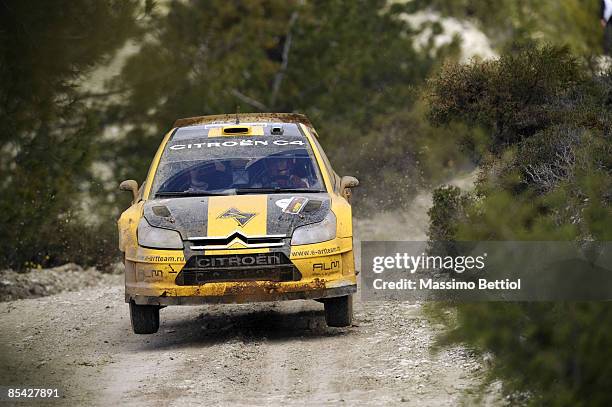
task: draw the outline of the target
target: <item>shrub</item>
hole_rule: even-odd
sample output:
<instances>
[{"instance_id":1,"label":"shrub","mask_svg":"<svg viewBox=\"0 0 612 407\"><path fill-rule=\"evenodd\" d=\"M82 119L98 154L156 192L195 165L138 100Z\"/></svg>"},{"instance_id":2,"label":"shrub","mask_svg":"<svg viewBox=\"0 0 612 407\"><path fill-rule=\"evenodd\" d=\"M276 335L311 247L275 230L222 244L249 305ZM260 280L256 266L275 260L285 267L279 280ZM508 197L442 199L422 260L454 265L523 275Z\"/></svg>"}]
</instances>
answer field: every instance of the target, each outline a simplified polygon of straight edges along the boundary
<instances>
[{"instance_id":1,"label":"shrub","mask_svg":"<svg viewBox=\"0 0 612 407\"><path fill-rule=\"evenodd\" d=\"M564 48L523 44L505 53L496 61L448 66L429 82L430 120L439 126L458 121L478 129L487 136L483 143L472 143L473 137L454 139L465 148L471 148L481 161L481 173L474 192L465 195L455 188L439 188L434 195L434 204L430 212L430 239L473 240L610 240L612 227L612 152L610 103L612 92L610 73L597 77L588 76L580 63ZM612 386L609 342L612 338L612 306L606 303L586 303L505 303L456 305L457 320L450 323L450 330L441 340L447 343L464 342L478 350L495 355L490 379L503 378L505 393L515 401L533 405L611 405L612 396L608 389Z\"/></svg>"}]
</instances>

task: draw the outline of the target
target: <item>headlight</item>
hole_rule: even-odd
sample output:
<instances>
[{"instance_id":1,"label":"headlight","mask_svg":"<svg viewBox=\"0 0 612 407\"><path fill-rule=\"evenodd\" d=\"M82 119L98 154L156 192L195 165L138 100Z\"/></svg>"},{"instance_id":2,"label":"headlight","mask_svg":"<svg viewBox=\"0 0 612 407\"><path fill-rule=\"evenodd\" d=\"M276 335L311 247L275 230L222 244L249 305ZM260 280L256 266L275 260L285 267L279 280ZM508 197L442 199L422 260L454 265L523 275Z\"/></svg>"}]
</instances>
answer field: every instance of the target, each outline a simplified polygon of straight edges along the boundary
<instances>
[{"instance_id":1,"label":"headlight","mask_svg":"<svg viewBox=\"0 0 612 407\"><path fill-rule=\"evenodd\" d=\"M148 223L144 217L140 221L137 231L138 244L144 247L158 249L183 249L183 243L180 234L176 231L153 227Z\"/></svg>"},{"instance_id":2,"label":"headlight","mask_svg":"<svg viewBox=\"0 0 612 407\"><path fill-rule=\"evenodd\" d=\"M320 222L296 228L291 239L291 245L300 245L316 243L327 241L335 238L336 234L336 218L333 212L330 210L327 216Z\"/></svg>"}]
</instances>

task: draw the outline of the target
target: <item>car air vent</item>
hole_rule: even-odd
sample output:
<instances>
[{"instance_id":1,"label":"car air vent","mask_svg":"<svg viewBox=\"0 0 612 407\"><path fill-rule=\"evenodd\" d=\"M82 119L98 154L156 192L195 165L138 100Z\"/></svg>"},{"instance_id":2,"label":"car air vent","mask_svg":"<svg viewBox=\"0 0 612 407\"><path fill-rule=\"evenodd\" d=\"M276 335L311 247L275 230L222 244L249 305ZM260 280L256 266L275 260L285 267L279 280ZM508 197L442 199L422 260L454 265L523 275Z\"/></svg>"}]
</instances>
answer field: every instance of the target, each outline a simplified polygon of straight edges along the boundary
<instances>
[{"instance_id":1,"label":"car air vent","mask_svg":"<svg viewBox=\"0 0 612 407\"><path fill-rule=\"evenodd\" d=\"M230 127L227 127L223 128L223 134L247 134L250 132L250 128L245 126L234 126Z\"/></svg>"},{"instance_id":2,"label":"car air vent","mask_svg":"<svg viewBox=\"0 0 612 407\"><path fill-rule=\"evenodd\" d=\"M282 135L283 133L283 127L281 126L273 126L270 131L271 135Z\"/></svg>"}]
</instances>

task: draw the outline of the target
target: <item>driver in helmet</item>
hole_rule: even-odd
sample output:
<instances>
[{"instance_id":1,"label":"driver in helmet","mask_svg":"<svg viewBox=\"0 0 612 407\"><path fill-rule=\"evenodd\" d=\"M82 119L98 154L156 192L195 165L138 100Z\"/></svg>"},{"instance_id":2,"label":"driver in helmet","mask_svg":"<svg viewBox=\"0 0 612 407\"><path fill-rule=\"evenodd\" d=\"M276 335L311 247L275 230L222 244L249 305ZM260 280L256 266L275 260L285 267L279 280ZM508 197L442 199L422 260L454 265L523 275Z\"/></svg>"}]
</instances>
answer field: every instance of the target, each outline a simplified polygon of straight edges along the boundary
<instances>
[{"instance_id":1,"label":"driver in helmet","mask_svg":"<svg viewBox=\"0 0 612 407\"><path fill-rule=\"evenodd\" d=\"M299 177L296 173L294 164L292 159L285 157L279 157L272 160L268 168L271 185L275 187L294 188L308 188L309 186L307 179Z\"/></svg>"},{"instance_id":2,"label":"driver in helmet","mask_svg":"<svg viewBox=\"0 0 612 407\"><path fill-rule=\"evenodd\" d=\"M220 162L215 162L214 165L195 165L189 169L189 191L206 191L216 188L221 175L225 173L226 169L225 165Z\"/></svg>"}]
</instances>

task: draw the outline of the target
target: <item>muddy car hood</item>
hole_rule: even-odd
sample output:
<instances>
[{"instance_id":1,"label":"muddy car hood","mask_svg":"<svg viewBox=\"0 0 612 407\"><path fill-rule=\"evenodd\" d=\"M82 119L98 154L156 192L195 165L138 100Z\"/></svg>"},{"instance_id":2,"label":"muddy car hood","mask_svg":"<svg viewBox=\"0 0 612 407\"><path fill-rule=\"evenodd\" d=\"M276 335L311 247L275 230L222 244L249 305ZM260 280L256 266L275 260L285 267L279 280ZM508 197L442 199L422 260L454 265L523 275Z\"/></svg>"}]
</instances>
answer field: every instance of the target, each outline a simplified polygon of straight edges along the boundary
<instances>
[{"instance_id":1,"label":"muddy car hood","mask_svg":"<svg viewBox=\"0 0 612 407\"><path fill-rule=\"evenodd\" d=\"M220 236L227 235L231 231L238 231L246 235L271 235L282 234L290 237L296 227L322 221L330 210L330 196L326 193L286 194L240 195L205 197L182 197L166 199L156 199L145 202L143 215L152 226L179 231L184 240L196 237Z\"/></svg>"}]
</instances>

